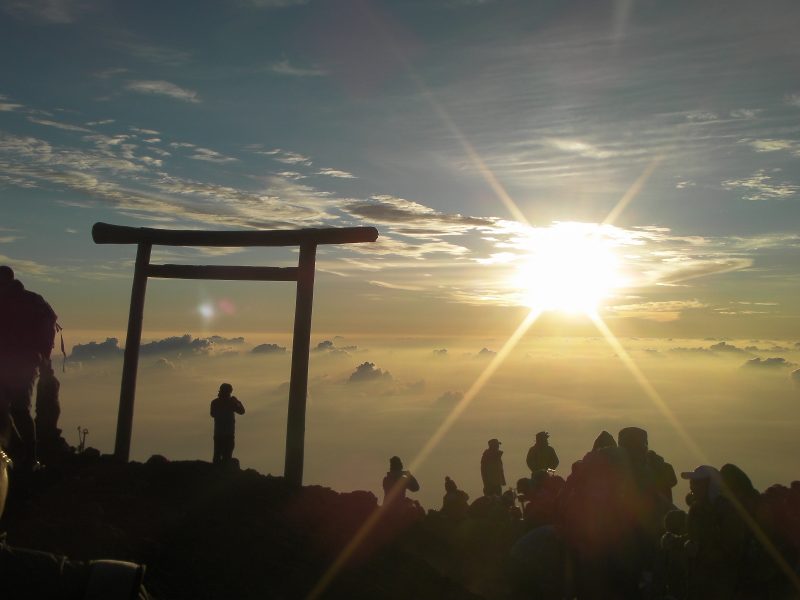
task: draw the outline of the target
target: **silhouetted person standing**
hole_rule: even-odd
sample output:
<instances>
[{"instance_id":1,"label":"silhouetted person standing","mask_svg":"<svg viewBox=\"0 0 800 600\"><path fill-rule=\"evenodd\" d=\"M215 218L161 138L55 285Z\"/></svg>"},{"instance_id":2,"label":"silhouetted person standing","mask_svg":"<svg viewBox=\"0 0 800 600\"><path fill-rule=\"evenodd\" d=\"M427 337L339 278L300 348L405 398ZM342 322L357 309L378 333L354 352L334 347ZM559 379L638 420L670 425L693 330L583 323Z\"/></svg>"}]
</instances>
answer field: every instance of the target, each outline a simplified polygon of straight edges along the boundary
<instances>
[{"instance_id":1,"label":"silhouetted person standing","mask_svg":"<svg viewBox=\"0 0 800 600\"><path fill-rule=\"evenodd\" d=\"M536 434L535 443L529 450L526 458L526 462L533 476L533 474L541 470L552 469L556 469L559 464L559 460L555 450L548 442L549 432L543 431Z\"/></svg>"},{"instance_id":2,"label":"silhouetted person standing","mask_svg":"<svg viewBox=\"0 0 800 600\"><path fill-rule=\"evenodd\" d=\"M502 444L498 439L494 438L488 441L488 447L483 453L481 459L481 472L483 483L483 491L486 496L494 495L499 496L502 494L502 486L506 485L504 470L502 459L503 452L498 447Z\"/></svg>"},{"instance_id":3,"label":"silhouetted person standing","mask_svg":"<svg viewBox=\"0 0 800 600\"><path fill-rule=\"evenodd\" d=\"M30 413L33 385L40 363L50 357L55 337L57 316L48 303L39 295L25 289L21 282L15 278L13 270L7 266L0 266L0 402L7 403L14 423L14 438L8 451L20 471L30 471L36 462L36 438L34 421Z\"/></svg>"},{"instance_id":4,"label":"silhouetted person standing","mask_svg":"<svg viewBox=\"0 0 800 600\"><path fill-rule=\"evenodd\" d=\"M211 402L210 413L214 420L214 443L213 464L220 464L227 463L231 461L235 444L235 414L245 415L244 405L232 394L233 388L228 382L220 385L218 397Z\"/></svg>"}]
</instances>

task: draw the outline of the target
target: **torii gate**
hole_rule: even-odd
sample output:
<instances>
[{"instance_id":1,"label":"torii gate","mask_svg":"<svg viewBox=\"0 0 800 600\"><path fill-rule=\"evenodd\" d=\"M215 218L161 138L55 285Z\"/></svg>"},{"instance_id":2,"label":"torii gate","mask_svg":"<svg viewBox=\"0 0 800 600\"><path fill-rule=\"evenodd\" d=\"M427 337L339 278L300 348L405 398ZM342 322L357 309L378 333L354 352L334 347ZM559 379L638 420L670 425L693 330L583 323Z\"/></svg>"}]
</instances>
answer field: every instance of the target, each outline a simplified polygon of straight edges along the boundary
<instances>
[{"instance_id":1,"label":"torii gate","mask_svg":"<svg viewBox=\"0 0 800 600\"><path fill-rule=\"evenodd\" d=\"M136 380L143 319L146 286L148 277L166 278L268 281L297 281L288 411L284 477L291 486L301 487L303 474L305 422L316 247L320 244L332 244L372 242L378 238L378 231L372 227L253 231L226 231L172 230L118 226L97 222L92 229L92 237L96 244L137 244L137 249L123 366L114 456L123 461L129 461ZM152 245L185 246L243 247L300 246L298 267L217 266L149 264Z\"/></svg>"}]
</instances>

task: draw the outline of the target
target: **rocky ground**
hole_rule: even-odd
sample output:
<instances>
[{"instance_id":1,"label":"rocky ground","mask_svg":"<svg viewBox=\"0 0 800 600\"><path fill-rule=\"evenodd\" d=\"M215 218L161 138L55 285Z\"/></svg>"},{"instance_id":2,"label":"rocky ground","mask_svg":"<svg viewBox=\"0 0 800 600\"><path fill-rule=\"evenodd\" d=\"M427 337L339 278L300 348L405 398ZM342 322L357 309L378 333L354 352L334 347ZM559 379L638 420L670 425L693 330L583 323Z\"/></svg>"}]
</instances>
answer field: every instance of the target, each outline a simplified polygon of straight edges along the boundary
<instances>
[{"instance_id":1,"label":"rocky ground","mask_svg":"<svg viewBox=\"0 0 800 600\"><path fill-rule=\"evenodd\" d=\"M281 478L264 476L252 470L219 468L202 461L171 462L159 456L142 463L119 464L110 458L83 454L56 468L43 469L29 487L29 492L12 498L0 526L8 535L8 544L66 555L77 560L111 558L147 564L145 584L156 599L305 598L366 519L378 508L376 497L368 492L340 493L313 485L292 492ZM448 570L425 557L426 536L400 525L382 522L325 590L325 598L470 599L479 598L441 572Z\"/></svg>"}]
</instances>

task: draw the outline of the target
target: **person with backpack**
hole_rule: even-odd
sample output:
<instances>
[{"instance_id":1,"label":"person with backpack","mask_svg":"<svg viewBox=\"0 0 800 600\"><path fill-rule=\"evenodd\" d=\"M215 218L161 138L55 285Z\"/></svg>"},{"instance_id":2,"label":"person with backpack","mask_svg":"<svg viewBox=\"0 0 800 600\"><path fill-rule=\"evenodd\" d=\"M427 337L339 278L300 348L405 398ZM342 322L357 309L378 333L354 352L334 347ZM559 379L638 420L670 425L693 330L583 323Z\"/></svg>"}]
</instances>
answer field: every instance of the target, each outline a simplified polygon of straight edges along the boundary
<instances>
[{"instance_id":1,"label":"person with backpack","mask_svg":"<svg viewBox=\"0 0 800 600\"><path fill-rule=\"evenodd\" d=\"M8 407L14 425L13 438L9 447L9 452L19 472L30 472L36 463L36 433L34 421L31 415L31 398L34 382L40 367L44 361L49 361L55 338L57 317L51 306L39 294L26 290L9 266L3 265L0 269L0 401Z\"/></svg>"}]
</instances>

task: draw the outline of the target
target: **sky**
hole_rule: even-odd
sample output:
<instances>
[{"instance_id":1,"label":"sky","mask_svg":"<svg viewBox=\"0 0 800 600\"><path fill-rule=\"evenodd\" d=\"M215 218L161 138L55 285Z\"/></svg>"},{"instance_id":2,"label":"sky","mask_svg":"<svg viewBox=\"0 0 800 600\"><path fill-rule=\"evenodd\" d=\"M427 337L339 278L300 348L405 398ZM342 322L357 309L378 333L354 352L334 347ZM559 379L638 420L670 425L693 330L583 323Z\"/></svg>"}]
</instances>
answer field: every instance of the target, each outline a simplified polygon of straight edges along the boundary
<instances>
[{"instance_id":1,"label":"sky","mask_svg":"<svg viewBox=\"0 0 800 600\"><path fill-rule=\"evenodd\" d=\"M800 233L800 39L796 34L800 7L793 1L726 2L446 0L404 1L237 0L230 2L102 2L95 0L0 0L0 263L11 265L22 282L51 301L65 330L67 348L112 337L123 347L135 248L91 242L94 222L176 229L290 229L310 227L375 226L378 242L318 249L312 344L342 336L376 355L353 353L335 372L342 379L365 361L398 374L404 344L418 344L419 353L408 355L406 382L445 381L440 374L424 374L436 347L498 352L516 331L521 342L508 355L523 377L526 344L573 338L604 343L603 371L617 363L648 404L673 395L695 397L696 386L676 375L659 389L638 365L654 360L639 344L667 353L680 345L710 354L695 367L735 388L737 398L761 388L734 386L746 360L784 359L766 367L765 398L797 396L792 380L800 337ZM244 362L227 365L238 373L258 342L290 347L295 293L290 283L249 283L149 281L143 334L146 342L189 334L196 339L245 337ZM155 247L153 263L295 265L295 249L263 249ZM448 391L466 393L483 371L472 362L450 386L427 387L430 402ZM116 411L90 405L69 417L79 421L100 417L91 434L95 440ZM88 368L65 373L67 397L84 397ZM748 354L714 361L728 349L708 350L723 340ZM216 386L190 378L185 384L205 399ZM112 396L117 366L105 368L104 394ZM597 394L588 380L560 398ZM363 424L374 442L386 421ZM670 443L691 444L674 426ZM739 429L713 447L734 445ZM599 390L613 394L612 380L603 377ZM575 460L587 440L572 445ZM395 358L381 366L381 352ZM758 365L746 377L758 381Z\"/></svg>"}]
</instances>

